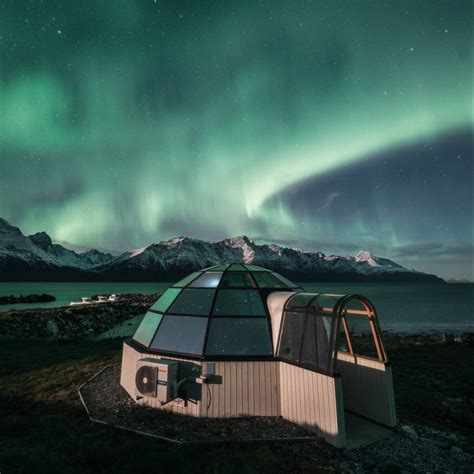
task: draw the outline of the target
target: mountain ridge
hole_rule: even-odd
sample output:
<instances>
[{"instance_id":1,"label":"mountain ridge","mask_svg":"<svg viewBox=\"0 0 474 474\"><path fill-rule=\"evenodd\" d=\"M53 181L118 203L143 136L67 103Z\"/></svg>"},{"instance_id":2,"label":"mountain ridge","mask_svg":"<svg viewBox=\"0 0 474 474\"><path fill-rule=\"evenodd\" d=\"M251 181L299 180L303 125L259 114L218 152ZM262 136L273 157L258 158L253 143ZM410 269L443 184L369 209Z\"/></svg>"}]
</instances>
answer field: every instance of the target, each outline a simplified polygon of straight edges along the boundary
<instances>
[{"instance_id":1,"label":"mountain ridge","mask_svg":"<svg viewBox=\"0 0 474 474\"><path fill-rule=\"evenodd\" d=\"M124 252L116 256L93 249L80 253L53 242L47 232L39 232L29 236L24 236L20 229L11 225L0 217L0 281L55 281L59 279L73 281L172 281L193 271L219 263L238 262L250 263L274 270L299 281L358 282L445 282L437 276L407 269L391 260L376 256L364 249L354 256L327 255L320 251L306 252L300 249L282 247L275 244L256 244L244 235L212 242L181 236L165 241L156 242L140 248Z\"/></svg>"}]
</instances>

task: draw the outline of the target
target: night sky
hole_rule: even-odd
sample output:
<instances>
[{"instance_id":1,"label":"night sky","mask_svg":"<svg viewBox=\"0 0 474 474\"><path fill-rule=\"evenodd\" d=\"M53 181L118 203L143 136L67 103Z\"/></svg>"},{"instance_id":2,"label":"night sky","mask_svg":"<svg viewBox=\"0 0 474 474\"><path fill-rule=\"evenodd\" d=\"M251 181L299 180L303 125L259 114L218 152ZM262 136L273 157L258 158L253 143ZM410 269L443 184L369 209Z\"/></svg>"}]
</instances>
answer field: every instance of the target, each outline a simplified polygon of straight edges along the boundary
<instances>
[{"instance_id":1,"label":"night sky","mask_svg":"<svg viewBox=\"0 0 474 474\"><path fill-rule=\"evenodd\" d=\"M0 215L27 233L45 230L57 241L118 251L181 235L211 240L245 234L259 242L273 242L327 253L352 254L363 248L408 266L447 277L472 278L473 246L472 2L468 1L219 1L52 1L0 0Z\"/></svg>"}]
</instances>

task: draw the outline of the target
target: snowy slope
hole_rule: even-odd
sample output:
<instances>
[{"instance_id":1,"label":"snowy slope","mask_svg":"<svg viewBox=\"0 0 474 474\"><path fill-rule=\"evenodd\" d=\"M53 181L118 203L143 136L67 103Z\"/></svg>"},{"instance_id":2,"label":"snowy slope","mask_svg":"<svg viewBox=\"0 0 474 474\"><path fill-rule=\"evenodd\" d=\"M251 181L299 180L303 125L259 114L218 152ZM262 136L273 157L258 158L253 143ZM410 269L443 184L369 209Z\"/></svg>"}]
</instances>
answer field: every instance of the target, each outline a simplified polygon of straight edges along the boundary
<instances>
[{"instance_id":1,"label":"snowy slope","mask_svg":"<svg viewBox=\"0 0 474 474\"><path fill-rule=\"evenodd\" d=\"M178 237L124 253L116 257L96 250L78 253L53 243L50 237L44 232L25 237L19 229L0 218L0 281L48 279L131 281L172 281L195 270L220 263L237 262L250 263L278 271L290 278L301 281L443 281L435 276L407 269L388 259L378 257L365 250L354 256L327 256L321 252L309 252L272 245L257 245L245 236L234 237L213 243L185 237Z\"/></svg>"},{"instance_id":2,"label":"snowy slope","mask_svg":"<svg viewBox=\"0 0 474 474\"><path fill-rule=\"evenodd\" d=\"M43 232L26 237L18 228L11 225L5 220L0 218L0 280L4 281L15 278L23 279L30 274L35 275L53 273L59 276L71 274L92 269L98 265L102 265L114 259L112 255L106 254L93 250L80 254L53 243L49 235Z\"/></svg>"},{"instance_id":3,"label":"snowy slope","mask_svg":"<svg viewBox=\"0 0 474 474\"><path fill-rule=\"evenodd\" d=\"M366 251L361 251L355 256L327 256L321 252L305 252L299 249L286 248L275 245L257 245L245 236L238 236L213 243L184 237L178 237L168 241L156 243L134 251L125 253L115 260L97 268L102 274L114 279L124 274L127 278L150 280L172 280L176 277L183 276L192 271L220 263L231 262L239 262L250 263L278 271L300 281L443 281L435 276L407 269L388 259L377 257Z\"/></svg>"}]
</instances>

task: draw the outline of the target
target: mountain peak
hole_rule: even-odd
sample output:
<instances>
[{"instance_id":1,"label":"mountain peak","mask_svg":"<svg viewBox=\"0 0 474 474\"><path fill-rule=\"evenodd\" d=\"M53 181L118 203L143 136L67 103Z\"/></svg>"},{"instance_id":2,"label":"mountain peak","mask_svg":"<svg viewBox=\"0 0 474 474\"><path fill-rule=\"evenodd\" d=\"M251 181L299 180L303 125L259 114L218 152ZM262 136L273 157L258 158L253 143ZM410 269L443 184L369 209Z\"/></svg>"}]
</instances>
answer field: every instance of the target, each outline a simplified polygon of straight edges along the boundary
<instances>
[{"instance_id":1,"label":"mountain peak","mask_svg":"<svg viewBox=\"0 0 474 474\"><path fill-rule=\"evenodd\" d=\"M369 251L359 251L355 257L355 261L360 262L364 262L374 267L376 266L380 266L380 265L377 261L377 257L376 257Z\"/></svg>"},{"instance_id":2,"label":"mountain peak","mask_svg":"<svg viewBox=\"0 0 474 474\"><path fill-rule=\"evenodd\" d=\"M176 237L165 242L165 243L169 244L173 244L188 243L199 242L198 239L182 236L178 236Z\"/></svg>"},{"instance_id":3,"label":"mountain peak","mask_svg":"<svg viewBox=\"0 0 474 474\"><path fill-rule=\"evenodd\" d=\"M232 245L241 246L246 246L251 245L251 241L250 240L247 236L244 235L240 236L232 237L228 239L225 240L228 242Z\"/></svg>"},{"instance_id":4,"label":"mountain peak","mask_svg":"<svg viewBox=\"0 0 474 474\"><path fill-rule=\"evenodd\" d=\"M50 236L45 232L39 232L30 236L29 235L29 239L42 248L47 248L51 246L52 244L52 240Z\"/></svg>"}]
</instances>

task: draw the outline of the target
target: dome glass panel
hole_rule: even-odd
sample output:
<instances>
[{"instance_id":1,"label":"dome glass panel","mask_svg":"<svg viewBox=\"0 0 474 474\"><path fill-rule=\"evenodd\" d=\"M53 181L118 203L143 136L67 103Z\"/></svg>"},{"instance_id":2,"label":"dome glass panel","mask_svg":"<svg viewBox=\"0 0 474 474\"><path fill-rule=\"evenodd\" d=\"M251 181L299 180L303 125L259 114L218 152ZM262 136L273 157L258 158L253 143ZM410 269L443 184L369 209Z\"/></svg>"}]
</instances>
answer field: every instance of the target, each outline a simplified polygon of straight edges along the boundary
<instances>
[{"instance_id":1,"label":"dome glass panel","mask_svg":"<svg viewBox=\"0 0 474 474\"><path fill-rule=\"evenodd\" d=\"M152 349L159 349L165 351L196 355L201 355L202 353L207 324L207 318L199 317L177 316L165 315L151 346Z\"/></svg>"},{"instance_id":2,"label":"dome glass panel","mask_svg":"<svg viewBox=\"0 0 474 474\"><path fill-rule=\"evenodd\" d=\"M206 351L206 355L212 355L229 356L227 355L263 356L272 355L272 350L267 318L213 318L210 323L210 327L209 332Z\"/></svg>"},{"instance_id":3,"label":"dome glass panel","mask_svg":"<svg viewBox=\"0 0 474 474\"><path fill-rule=\"evenodd\" d=\"M288 285L287 285L279 279L275 277L272 273L268 272L253 272L253 276L257 283L259 287L264 288L288 288Z\"/></svg>"},{"instance_id":4,"label":"dome glass panel","mask_svg":"<svg viewBox=\"0 0 474 474\"><path fill-rule=\"evenodd\" d=\"M291 281L278 273L274 272L273 275L274 276L280 280L289 288L299 288L299 285Z\"/></svg>"},{"instance_id":5,"label":"dome glass panel","mask_svg":"<svg viewBox=\"0 0 474 474\"><path fill-rule=\"evenodd\" d=\"M220 289L218 292L213 313L214 316L264 316L266 315L260 294L257 290L233 289Z\"/></svg>"},{"instance_id":6,"label":"dome glass panel","mask_svg":"<svg viewBox=\"0 0 474 474\"><path fill-rule=\"evenodd\" d=\"M195 279L202 273L200 272L194 272L181 280L174 284L173 287L181 287L179 288L185 287Z\"/></svg>"},{"instance_id":7,"label":"dome glass panel","mask_svg":"<svg viewBox=\"0 0 474 474\"><path fill-rule=\"evenodd\" d=\"M211 306L213 301L215 290L209 289L193 289L187 288L182 290L179 296L169 308L168 312L172 314L197 315L203 315L207 316L210 314Z\"/></svg>"},{"instance_id":8,"label":"dome glass panel","mask_svg":"<svg viewBox=\"0 0 474 474\"><path fill-rule=\"evenodd\" d=\"M161 312L165 312L173 302L182 290L178 288L168 288L158 299L151 307L150 309Z\"/></svg>"},{"instance_id":9,"label":"dome glass panel","mask_svg":"<svg viewBox=\"0 0 474 474\"><path fill-rule=\"evenodd\" d=\"M133 337L134 340L145 346L149 345L153 338L162 318L162 314L154 313L149 311L145 315L139 327L135 333Z\"/></svg>"},{"instance_id":10,"label":"dome glass panel","mask_svg":"<svg viewBox=\"0 0 474 474\"><path fill-rule=\"evenodd\" d=\"M267 296L274 291L297 291L301 289L292 282L268 270L251 264L235 263L215 264L206 269L192 273L168 289L153 305L143 319L133 338L138 343L150 351L156 353L197 356L201 358L218 360L221 355L224 359L262 357L273 357L271 338L270 319L268 315ZM207 350L203 348L206 340Z\"/></svg>"},{"instance_id":11,"label":"dome glass panel","mask_svg":"<svg viewBox=\"0 0 474 474\"><path fill-rule=\"evenodd\" d=\"M230 271L247 271L247 268L242 264L231 264L228 269Z\"/></svg>"},{"instance_id":12,"label":"dome glass panel","mask_svg":"<svg viewBox=\"0 0 474 474\"><path fill-rule=\"evenodd\" d=\"M256 285L249 272L226 272L223 277L220 286L222 288L255 288Z\"/></svg>"},{"instance_id":13,"label":"dome glass panel","mask_svg":"<svg viewBox=\"0 0 474 474\"><path fill-rule=\"evenodd\" d=\"M202 274L196 279L189 284L189 287L208 288L216 288L219 284L223 273L221 272L210 271Z\"/></svg>"},{"instance_id":14,"label":"dome glass panel","mask_svg":"<svg viewBox=\"0 0 474 474\"><path fill-rule=\"evenodd\" d=\"M255 265L250 264L246 264L245 266L248 270L255 271L261 271L268 272L270 271L266 269Z\"/></svg>"}]
</instances>

